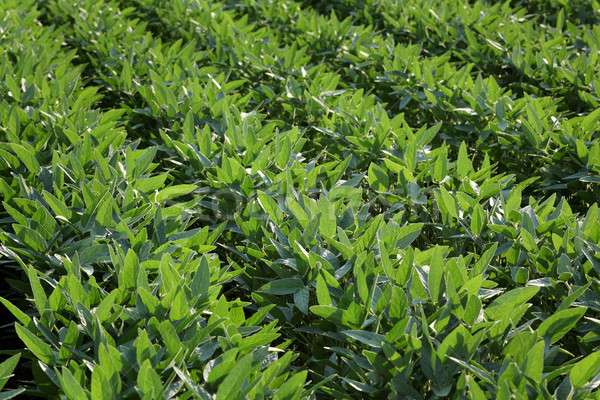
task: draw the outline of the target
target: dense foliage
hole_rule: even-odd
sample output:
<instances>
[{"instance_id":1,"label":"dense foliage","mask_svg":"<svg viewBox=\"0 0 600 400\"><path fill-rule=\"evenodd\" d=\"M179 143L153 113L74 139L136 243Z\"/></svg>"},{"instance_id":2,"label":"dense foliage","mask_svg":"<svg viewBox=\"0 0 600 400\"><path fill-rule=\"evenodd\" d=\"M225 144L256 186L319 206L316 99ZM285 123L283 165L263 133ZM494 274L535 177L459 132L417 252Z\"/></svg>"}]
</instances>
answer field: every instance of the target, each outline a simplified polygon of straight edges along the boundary
<instances>
[{"instance_id":1,"label":"dense foliage","mask_svg":"<svg viewBox=\"0 0 600 400\"><path fill-rule=\"evenodd\" d=\"M600 396L600 231L598 201L600 194L600 3L596 0L475 1L413 0L316 1L202 0L5 0L0 2L0 223L1 306L11 314L2 327L1 399L17 396L80 399L366 399L370 398L575 399Z\"/></svg>"}]
</instances>

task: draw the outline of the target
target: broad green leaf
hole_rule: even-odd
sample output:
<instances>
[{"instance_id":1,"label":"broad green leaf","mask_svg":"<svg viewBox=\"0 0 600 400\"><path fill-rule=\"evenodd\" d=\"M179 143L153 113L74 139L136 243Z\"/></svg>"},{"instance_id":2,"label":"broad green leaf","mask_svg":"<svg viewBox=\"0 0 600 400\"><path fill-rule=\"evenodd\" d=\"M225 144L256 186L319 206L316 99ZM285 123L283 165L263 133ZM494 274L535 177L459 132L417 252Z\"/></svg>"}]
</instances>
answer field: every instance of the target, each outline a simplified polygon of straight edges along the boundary
<instances>
[{"instance_id":1,"label":"broad green leaf","mask_svg":"<svg viewBox=\"0 0 600 400\"><path fill-rule=\"evenodd\" d=\"M480 204L476 204L471 215L471 230L475 235L479 235L482 231L486 224L485 212L484 211Z\"/></svg>"},{"instance_id":2,"label":"broad green leaf","mask_svg":"<svg viewBox=\"0 0 600 400\"><path fill-rule=\"evenodd\" d=\"M496 232L501 234L508 238L512 239L516 239L518 235L516 230L512 227L504 225L494 224L488 224L488 227Z\"/></svg>"},{"instance_id":3,"label":"broad green leaf","mask_svg":"<svg viewBox=\"0 0 600 400\"><path fill-rule=\"evenodd\" d=\"M14 398L20 395L27 390L24 388L20 388L22 389L17 389L7 390L0 393L0 400L6 400Z\"/></svg>"},{"instance_id":4,"label":"broad green leaf","mask_svg":"<svg viewBox=\"0 0 600 400\"><path fill-rule=\"evenodd\" d=\"M99 364L96 364L92 372L91 381L91 396L92 400L103 400L111 397L109 383L102 368Z\"/></svg>"},{"instance_id":5,"label":"broad green leaf","mask_svg":"<svg viewBox=\"0 0 600 400\"><path fill-rule=\"evenodd\" d=\"M490 247L489 247L479 259L473 267L470 273L470 277L476 276L485 272L494 256L498 245L499 244L495 243Z\"/></svg>"},{"instance_id":6,"label":"broad green leaf","mask_svg":"<svg viewBox=\"0 0 600 400\"><path fill-rule=\"evenodd\" d=\"M35 329L35 326L31 318L17 307L4 298L0 296L0 301L13 315L20 323L30 330Z\"/></svg>"},{"instance_id":7,"label":"broad green leaf","mask_svg":"<svg viewBox=\"0 0 600 400\"><path fill-rule=\"evenodd\" d=\"M21 242L30 249L39 252L44 253L47 249L47 243L41 234L27 227L23 226L19 224L13 224L12 226L16 234Z\"/></svg>"},{"instance_id":8,"label":"broad green leaf","mask_svg":"<svg viewBox=\"0 0 600 400\"><path fill-rule=\"evenodd\" d=\"M271 218L276 225L280 226L283 222L283 218L284 216L276 201L271 197L262 191L258 191L257 194L259 203L263 209Z\"/></svg>"},{"instance_id":9,"label":"broad green leaf","mask_svg":"<svg viewBox=\"0 0 600 400\"><path fill-rule=\"evenodd\" d=\"M247 354L235 363L235 367L225 378L218 388L216 396L216 400L228 400L233 398L237 398L237 395L241 388L250 370L253 357L252 353Z\"/></svg>"},{"instance_id":10,"label":"broad green leaf","mask_svg":"<svg viewBox=\"0 0 600 400\"><path fill-rule=\"evenodd\" d=\"M573 387L577 388L585 386L591 380L598 375L600 368L600 352L597 351L590 354L575 364L572 368L569 374L569 378Z\"/></svg>"},{"instance_id":11,"label":"broad green leaf","mask_svg":"<svg viewBox=\"0 0 600 400\"><path fill-rule=\"evenodd\" d=\"M460 179L465 177L473 171L473 167L467 153L466 143L462 142L460 146L459 151L457 162L457 174Z\"/></svg>"},{"instance_id":12,"label":"broad green leaf","mask_svg":"<svg viewBox=\"0 0 600 400\"><path fill-rule=\"evenodd\" d=\"M210 271L208 262L205 256L203 256L197 269L195 273L191 284L192 296L198 296L207 295L209 290L210 284Z\"/></svg>"},{"instance_id":13,"label":"broad green leaf","mask_svg":"<svg viewBox=\"0 0 600 400\"><path fill-rule=\"evenodd\" d=\"M273 400L296 400L300 398L307 377L308 371L305 369L301 371L296 373L286 380L277 390L273 396Z\"/></svg>"},{"instance_id":14,"label":"broad green leaf","mask_svg":"<svg viewBox=\"0 0 600 400\"><path fill-rule=\"evenodd\" d=\"M441 197L446 207L446 208L452 217L456 219L459 219L459 208L458 204L456 200L444 187L440 187L440 189Z\"/></svg>"},{"instance_id":15,"label":"broad green leaf","mask_svg":"<svg viewBox=\"0 0 600 400\"><path fill-rule=\"evenodd\" d=\"M304 284L301 279L295 278L285 278L281 279L275 280L264 285L259 289L259 291L275 295L283 295L292 294L304 288Z\"/></svg>"},{"instance_id":16,"label":"broad green leaf","mask_svg":"<svg viewBox=\"0 0 600 400\"><path fill-rule=\"evenodd\" d=\"M168 187L164 189L160 190L156 196L156 201L159 202L165 201L174 198L187 194L197 189L197 185L184 184L176 185Z\"/></svg>"},{"instance_id":17,"label":"broad green leaf","mask_svg":"<svg viewBox=\"0 0 600 400\"><path fill-rule=\"evenodd\" d=\"M534 346L529 350L522 365L520 367L521 371L527 376L537 382L541 381L542 377L542 373L544 368L544 341L540 341Z\"/></svg>"},{"instance_id":18,"label":"broad green leaf","mask_svg":"<svg viewBox=\"0 0 600 400\"><path fill-rule=\"evenodd\" d=\"M163 385L160 378L158 374L154 369L149 359L146 359L140 368L139 373L137 377L137 383L141 390L144 395L150 395L150 398L160 398L163 392Z\"/></svg>"},{"instance_id":19,"label":"broad green leaf","mask_svg":"<svg viewBox=\"0 0 600 400\"><path fill-rule=\"evenodd\" d=\"M528 286L526 287L522 287L511 290L505 293L493 301L485 310L486 317L492 320L499 320L503 315L521 305L529 300L538 293L540 288L537 286Z\"/></svg>"},{"instance_id":20,"label":"broad green leaf","mask_svg":"<svg viewBox=\"0 0 600 400\"><path fill-rule=\"evenodd\" d=\"M469 295L467 303L464 312L464 321L469 325L473 325L479 316L482 307L482 303L477 295Z\"/></svg>"},{"instance_id":21,"label":"broad green leaf","mask_svg":"<svg viewBox=\"0 0 600 400\"><path fill-rule=\"evenodd\" d=\"M320 273L317 278L317 285L316 289L317 295L317 300L320 305L327 306L331 306L332 302L330 294L326 282Z\"/></svg>"},{"instance_id":22,"label":"broad green leaf","mask_svg":"<svg viewBox=\"0 0 600 400\"><path fill-rule=\"evenodd\" d=\"M17 365L21 355L19 352L6 360L0 364L0 391L4 387L6 383L11 376Z\"/></svg>"},{"instance_id":23,"label":"broad green leaf","mask_svg":"<svg viewBox=\"0 0 600 400\"><path fill-rule=\"evenodd\" d=\"M539 325L538 332L541 337L547 337L551 343L554 343L560 339L572 329L573 329L580 318L584 315L587 310L585 307L579 307L577 308L573 308L560 311L552 315Z\"/></svg>"},{"instance_id":24,"label":"broad green leaf","mask_svg":"<svg viewBox=\"0 0 600 400\"><path fill-rule=\"evenodd\" d=\"M40 169L40 165L31 150L27 149L22 145L14 143L12 143L11 146L13 150L17 155L19 159L27 168L31 172L35 174L39 173Z\"/></svg>"},{"instance_id":25,"label":"broad green leaf","mask_svg":"<svg viewBox=\"0 0 600 400\"><path fill-rule=\"evenodd\" d=\"M15 322L15 327L17 334L21 340L25 343L27 347L37 358L43 362L48 365L55 365L55 355L50 346L47 344L26 328Z\"/></svg>"},{"instance_id":26,"label":"broad green leaf","mask_svg":"<svg viewBox=\"0 0 600 400\"><path fill-rule=\"evenodd\" d=\"M417 223L415 224L410 224L403 226L397 236L396 240L395 247L401 250L406 249L415 239L419 237L420 234L423 227L423 223Z\"/></svg>"},{"instance_id":27,"label":"broad green leaf","mask_svg":"<svg viewBox=\"0 0 600 400\"><path fill-rule=\"evenodd\" d=\"M69 369L65 367L62 367L62 388L69 399L78 399L84 400L88 399L88 398L80 384L75 378Z\"/></svg>"},{"instance_id":28,"label":"broad green leaf","mask_svg":"<svg viewBox=\"0 0 600 400\"><path fill-rule=\"evenodd\" d=\"M337 222L335 214L328 200L323 196L319 198L318 205L318 210L320 214L319 223L319 228L321 233L325 236L330 238L334 237L337 231Z\"/></svg>"},{"instance_id":29,"label":"broad green leaf","mask_svg":"<svg viewBox=\"0 0 600 400\"><path fill-rule=\"evenodd\" d=\"M389 189L389 178L386 172L380 167L376 163L371 163L368 170L368 181L370 186L372 190L379 192L383 192Z\"/></svg>"},{"instance_id":30,"label":"broad green leaf","mask_svg":"<svg viewBox=\"0 0 600 400\"><path fill-rule=\"evenodd\" d=\"M431 257L430 267L429 265L428 284L429 290L432 300L437 303L441 300L444 290L443 286L445 269L444 262L442 256L442 249L438 246L436 246Z\"/></svg>"},{"instance_id":31,"label":"broad green leaf","mask_svg":"<svg viewBox=\"0 0 600 400\"><path fill-rule=\"evenodd\" d=\"M382 335L367 331L357 330L346 330L341 332L342 333L360 342L376 348L381 348L382 344L385 340L385 337Z\"/></svg>"},{"instance_id":32,"label":"broad green leaf","mask_svg":"<svg viewBox=\"0 0 600 400\"><path fill-rule=\"evenodd\" d=\"M302 313L307 314L308 314L309 300L309 292L308 287L304 287L299 290L295 292L294 293L294 303Z\"/></svg>"},{"instance_id":33,"label":"broad green leaf","mask_svg":"<svg viewBox=\"0 0 600 400\"><path fill-rule=\"evenodd\" d=\"M72 216L72 214L67 207L66 204L50 193L44 190L42 194L44 198L48 203L56 215L57 216L61 216L69 220Z\"/></svg>"}]
</instances>

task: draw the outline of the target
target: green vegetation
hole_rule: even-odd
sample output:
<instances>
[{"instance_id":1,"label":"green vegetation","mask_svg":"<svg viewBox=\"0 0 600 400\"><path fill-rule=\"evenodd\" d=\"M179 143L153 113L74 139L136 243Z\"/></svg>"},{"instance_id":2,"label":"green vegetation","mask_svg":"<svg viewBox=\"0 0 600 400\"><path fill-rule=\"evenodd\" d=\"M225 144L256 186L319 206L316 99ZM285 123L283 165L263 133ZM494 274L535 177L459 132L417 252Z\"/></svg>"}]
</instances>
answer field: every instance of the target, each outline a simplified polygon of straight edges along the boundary
<instances>
[{"instance_id":1,"label":"green vegetation","mask_svg":"<svg viewBox=\"0 0 600 400\"><path fill-rule=\"evenodd\" d=\"M0 258L1 265L0 306L11 313L1 329L0 399L18 396L78 399L381 399L385 398L518 399L600 399L600 209L600 3L596 0L475 1L413 0L316 1L260 0L5 0L0 3Z\"/></svg>"}]
</instances>

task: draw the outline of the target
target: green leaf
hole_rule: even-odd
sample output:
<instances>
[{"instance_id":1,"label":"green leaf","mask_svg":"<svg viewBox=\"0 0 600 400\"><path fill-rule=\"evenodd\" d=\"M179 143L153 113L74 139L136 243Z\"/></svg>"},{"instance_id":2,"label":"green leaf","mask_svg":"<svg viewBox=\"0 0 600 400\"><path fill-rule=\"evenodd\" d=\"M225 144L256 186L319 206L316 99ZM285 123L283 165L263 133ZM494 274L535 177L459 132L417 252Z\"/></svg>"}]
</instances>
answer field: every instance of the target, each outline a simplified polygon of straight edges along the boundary
<instances>
[{"instance_id":1,"label":"green leaf","mask_svg":"<svg viewBox=\"0 0 600 400\"><path fill-rule=\"evenodd\" d=\"M457 162L457 174L460 179L467 177L469 173L473 171L473 167L467 153L466 143L462 142L460 146L459 151Z\"/></svg>"},{"instance_id":2,"label":"green leaf","mask_svg":"<svg viewBox=\"0 0 600 400\"><path fill-rule=\"evenodd\" d=\"M477 295L469 295L467 303L465 309L463 319L467 324L472 326L475 322L479 316L482 307L482 303Z\"/></svg>"},{"instance_id":3,"label":"green leaf","mask_svg":"<svg viewBox=\"0 0 600 400\"><path fill-rule=\"evenodd\" d=\"M440 189L441 197L446 207L446 208L452 217L456 219L459 219L459 209L458 204L456 200L444 187L440 187Z\"/></svg>"},{"instance_id":4,"label":"green leaf","mask_svg":"<svg viewBox=\"0 0 600 400\"><path fill-rule=\"evenodd\" d=\"M63 387L62 388L66 394L67 398L71 399L84 400L88 398L80 384L75 378L69 369L65 367L62 367L61 379Z\"/></svg>"},{"instance_id":5,"label":"green leaf","mask_svg":"<svg viewBox=\"0 0 600 400\"><path fill-rule=\"evenodd\" d=\"M48 203L56 215L57 216L61 216L69 220L71 219L72 215L71 210L70 212L66 205L56 197L50 193L44 190L42 194L44 198Z\"/></svg>"},{"instance_id":6,"label":"green leaf","mask_svg":"<svg viewBox=\"0 0 600 400\"><path fill-rule=\"evenodd\" d=\"M478 275L484 273L489 265L495 254L498 244L494 243L491 247L488 248L476 263L472 269L469 277L473 277Z\"/></svg>"},{"instance_id":7,"label":"green leaf","mask_svg":"<svg viewBox=\"0 0 600 400\"><path fill-rule=\"evenodd\" d=\"M505 293L493 301L485 310L486 317L491 320L499 320L505 314L526 302L538 293L540 288L536 286L528 286L514 289Z\"/></svg>"},{"instance_id":8,"label":"green leaf","mask_svg":"<svg viewBox=\"0 0 600 400\"><path fill-rule=\"evenodd\" d=\"M6 400L14 398L20 395L27 390L23 388L21 389L14 389L5 391L0 393L0 400Z\"/></svg>"},{"instance_id":9,"label":"green leaf","mask_svg":"<svg viewBox=\"0 0 600 400\"><path fill-rule=\"evenodd\" d=\"M192 296L198 296L207 295L209 290L210 284L210 271L208 262L206 257L202 257L198 268L195 273L191 284Z\"/></svg>"},{"instance_id":10,"label":"green leaf","mask_svg":"<svg viewBox=\"0 0 600 400\"><path fill-rule=\"evenodd\" d=\"M572 368L569 374L569 378L574 388L586 386L594 377L595 379L600 371L600 352L595 351L576 363Z\"/></svg>"},{"instance_id":11,"label":"green leaf","mask_svg":"<svg viewBox=\"0 0 600 400\"><path fill-rule=\"evenodd\" d=\"M177 197L187 194L197 189L197 185L185 184L177 185L168 187L158 192L156 196L156 202L161 202Z\"/></svg>"},{"instance_id":12,"label":"green leaf","mask_svg":"<svg viewBox=\"0 0 600 400\"><path fill-rule=\"evenodd\" d=\"M15 327L17 334L21 340L25 343L27 347L37 358L43 362L48 365L54 365L55 361L55 355L50 346L40 339L26 328L15 322Z\"/></svg>"},{"instance_id":13,"label":"green leaf","mask_svg":"<svg viewBox=\"0 0 600 400\"><path fill-rule=\"evenodd\" d=\"M139 271L139 261L137 255L132 249L128 249L126 257L124 262L123 271L123 281L127 289L132 290L137 286L137 278Z\"/></svg>"},{"instance_id":14,"label":"green leaf","mask_svg":"<svg viewBox=\"0 0 600 400\"><path fill-rule=\"evenodd\" d=\"M371 163L368 170L368 182L372 190L379 192L383 192L389 189L389 178L386 172L380 167L376 163Z\"/></svg>"},{"instance_id":15,"label":"green leaf","mask_svg":"<svg viewBox=\"0 0 600 400\"><path fill-rule=\"evenodd\" d=\"M17 224L12 224L13 228L20 241L26 246L30 249L38 252L43 253L47 251L47 245L46 241L41 234L27 227Z\"/></svg>"},{"instance_id":16,"label":"green leaf","mask_svg":"<svg viewBox=\"0 0 600 400\"><path fill-rule=\"evenodd\" d=\"M139 373L137 377L137 383L141 390L144 395L150 395L149 399L150 398L155 399L161 398L163 391L163 385L160 378L158 374L154 369L149 359L146 359L143 363L140 369Z\"/></svg>"},{"instance_id":17,"label":"green leaf","mask_svg":"<svg viewBox=\"0 0 600 400\"><path fill-rule=\"evenodd\" d=\"M271 218L276 225L280 227L283 222L283 218L284 216L276 201L271 197L265 193L261 191L257 191L258 199L259 203L263 209Z\"/></svg>"},{"instance_id":18,"label":"green leaf","mask_svg":"<svg viewBox=\"0 0 600 400\"><path fill-rule=\"evenodd\" d=\"M308 373L309 372L305 369L297 373L296 373L286 380L277 390L273 396L273 400L296 400L300 398L306 379Z\"/></svg>"},{"instance_id":19,"label":"green leaf","mask_svg":"<svg viewBox=\"0 0 600 400\"><path fill-rule=\"evenodd\" d=\"M432 301L437 303L442 299L443 291L444 293L443 287L445 268L443 259L442 254L442 249L438 246L434 247L429 268L428 281L428 286Z\"/></svg>"},{"instance_id":20,"label":"green leaf","mask_svg":"<svg viewBox=\"0 0 600 400\"><path fill-rule=\"evenodd\" d=\"M32 266L28 268L28 276L30 283L31 289L33 293L36 307L41 316L44 312L48 303L48 299L44 290L41 285L39 277L37 272Z\"/></svg>"},{"instance_id":21,"label":"green leaf","mask_svg":"<svg viewBox=\"0 0 600 400\"><path fill-rule=\"evenodd\" d=\"M317 293L317 300L319 305L330 306L332 305L332 300L325 280L320 273L317 278L317 285L316 289Z\"/></svg>"},{"instance_id":22,"label":"green leaf","mask_svg":"<svg viewBox=\"0 0 600 400\"><path fill-rule=\"evenodd\" d=\"M385 340L385 337L382 335L367 331L357 330L346 330L341 332L343 334L360 342L376 348L381 348L382 344Z\"/></svg>"},{"instance_id":23,"label":"green leaf","mask_svg":"<svg viewBox=\"0 0 600 400\"><path fill-rule=\"evenodd\" d=\"M13 372L17 365L21 355L19 352L6 360L0 364L0 391L4 387L9 378L11 377Z\"/></svg>"},{"instance_id":24,"label":"green leaf","mask_svg":"<svg viewBox=\"0 0 600 400\"><path fill-rule=\"evenodd\" d=\"M588 309L584 307L574 308L560 311L552 315L540 324L538 330L539 336L546 337L550 340L550 343L554 343L560 339L572 329Z\"/></svg>"},{"instance_id":25,"label":"green leaf","mask_svg":"<svg viewBox=\"0 0 600 400\"><path fill-rule=\"evenodd\" d=\"M319 219L319 228L321 233L325 236L330 238L334 237L337 231L337 222L335 214L332 207L327 198L321 196L317 204L318 206L318 210L321 215Z\"/></svg>"},{"instance_id":26,"label":"green leaf","mask_svg":"<svg viewBox=\"0 0 600 400\"><path fill-rule=\"evenodd\" d=\"M92 400L103 400L111 397L110 389L109 383L106 377L101 365L96 364L92 372L91 383L91 396Z\"/></svg>"},{"instance_id":27,"label":"green leaf","mask_svg":"<svg viewBox=\"0 0 600 400\"><path fill-rule=\"evenodd\" d=\"M494 231L503 235L508 238L512 239L516 239L518 235L517 231L513 228L505 225L492 224L488 224L488 227Z\"/></svg>"},{"instance_id":28,"label":"green leaf","mask_svg":"<svg viewBox=\"0 0 600 400\"><path fill-rule=\"evenodd\" d=\"M253 357L252 353L247 354L235 363L235 367L225 378L218 388L216 396L216 400L227 400L237 398L238 394L241 389L246 377L250 371Z\"/></svg>"},{"instance_id":29,"label":"green leaf","mask_svg":"<svg viewBox=\"0 0 600 400\"><path fill-rule=\"evenodd\" d=\"M529 350L522 365L520 366L521 371L527 376L537 382L541 381L542 377L542 373L544 368L544 341L539 341L534 347Z\"/></svg>"},{"instance_id":30,"label":"green leaf","mask_svg":"<svg viewBox=\"0 0 600 400\"><path fill-rule=\"evenodd\" d=\"M17 307L4 298L0 296L0 301L15 317L22 324L29 329L35 329L35 325L30 317L22 311Z\"/></svg>"},{"instance_id":31,"label":"green leaf","mask_svg":"<svg viewBox=\"0 0 600 400\"><path fill-rule=\"evenodd\" d=\"M395 247L401 250L406 249L420 234L424 224L420 223L412 224L406 225L401 228L396 240Z\"/></svg>"},{"instance_id":32,"label":"green leaf","mask_svg":"<svg viewBox=\"0 0 600 400\"><path fill-rule=\"evenodd\" d=\"M35 174L39 173L40 169L40 165L35 156L31 151L27 149L23 146L12 142L11 146L13 150L17 155L19 159L27 168L31 172Z\"/></svg>"},{"instance_id":33,"label":"green leaf","mask_svg":"<svg viewBox=\"0 0 600 400\"><path fill-rule=\"evenodd\" d=\"M482 231L486 224L485 212L484 211L480 204L476 204L471 215L471 230L475 235L479 235Z\"/></svg>"},{"instance_id":34,"label":"green leaf","mask_svg":"<svg viewBox=\"0 0 600 400\"><path fill-rule=\"evenodd\" d=\"M294 303L302 313L307 314L308 314L309 300L309 291L308 287L304 287L299 290L295 292L294 293Z\"/></svg>"},{"instance_id":35,"label":"green leaf","mask_svg":"<svg viewBox=\"0 0 600 400\"><path fill-rule=\"evenodd\" d=\"M275 280L266 284L262 286L259 290L261 292L267 293L275 295L283 295L292 294L304 288L305 286L302 280L295 278L285 278L283 279Z\"/></svg>"}]
</instances>

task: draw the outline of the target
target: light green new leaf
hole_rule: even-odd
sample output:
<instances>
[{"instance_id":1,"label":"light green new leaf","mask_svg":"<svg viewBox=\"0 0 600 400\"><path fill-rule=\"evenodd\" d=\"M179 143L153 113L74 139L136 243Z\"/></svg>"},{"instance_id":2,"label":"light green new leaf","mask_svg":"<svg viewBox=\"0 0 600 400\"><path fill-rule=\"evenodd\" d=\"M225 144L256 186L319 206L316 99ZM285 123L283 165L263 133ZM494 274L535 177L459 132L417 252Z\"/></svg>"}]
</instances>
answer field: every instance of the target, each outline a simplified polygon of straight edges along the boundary
<instances>
[{"instance_id":1,"label":"light green new leaf","mask_svg":"<svg viewBox=\"0 0 600 400\"><path fill-rule=\"evenodd\" d=\"M320 273L317 278L317 286L316 290L317 294L317 300L319 305L328 306L332 305L331 297L325 280Z\"/></svg>"},{"instance_id":2,"label":"light green new leaf","mask_svg":"<svg viewBox=\"0 0 600 400\"><path fill-rule=\"evenodd\" d=\"M537 382L541 381L544 364L544 341L540 341L534 346L529 350L522 365L520 367L521 371L527 376Z\"/></svg>"},{"instance_id":3,"label":"light green new leaf","mask_svg":"<svg viewBox=\"0 0 600 400\"><path fill-rule=\"evenodd\" d=\"M19 322L29 329L35 329L35 325L30 317L14 305L7 300L0 296L0 301L14 316Z\"/></svg>"},{"instance_id":4,"label":"light green new leaf","mask_svg":"<svg viewBox=\"0 0 600 400\"><path fill-rule=\"evenodd\" d=\"M91 383L91 396L92 400L102 400L107 399L111 397L109 383L105 375L101 365L96 364L92 372Z\"/></svg>"},{"instance_id":5,"label":"light green new leaf","mask_svg":"<svg viewBox=\"0 0 600 400\"><path fill-rule=\"evenodd\" d=\"M467 303L465 307L463 319L469 325L473 325L479 316L482 307L482 303L477 295L469 295Z\"/></svg>"}]
</instances>

